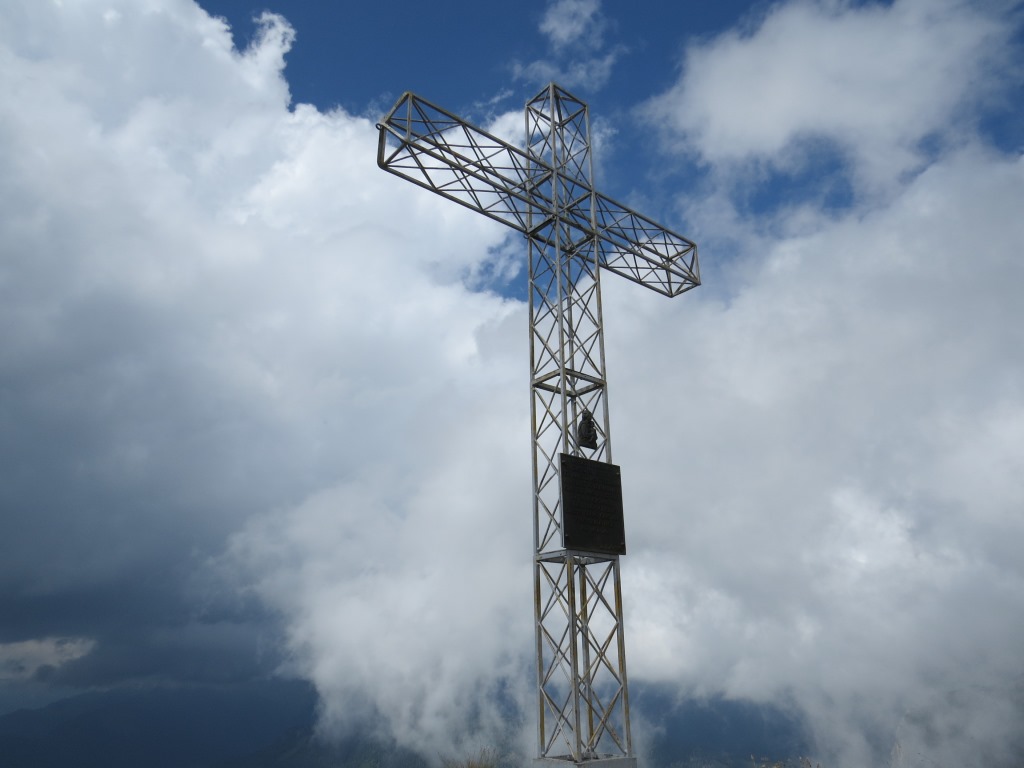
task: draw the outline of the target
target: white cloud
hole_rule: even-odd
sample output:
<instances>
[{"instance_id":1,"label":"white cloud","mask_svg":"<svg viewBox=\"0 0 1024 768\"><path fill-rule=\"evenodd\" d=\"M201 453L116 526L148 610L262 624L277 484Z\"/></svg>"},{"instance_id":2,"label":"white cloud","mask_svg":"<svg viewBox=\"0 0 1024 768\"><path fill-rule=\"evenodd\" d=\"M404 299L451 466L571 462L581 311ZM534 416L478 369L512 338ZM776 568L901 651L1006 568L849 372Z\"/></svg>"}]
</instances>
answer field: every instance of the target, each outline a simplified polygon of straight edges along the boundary
<instances>
[{"instance_id":1,"label":"white cloud","mask_svg":"<svg viewBox=\"0 0 1024 768\"><path fill-rule=\"evenodd\" d=\"M429 421L434 433L415 431L394 441L392 450L416 456L399 471L391 466L376 467L319 494L289 511L258 519L232 540L232 559L251 566L257 593L287 617L295 671L317 682L324 701L323 729L329 733L356 727L366 730L366 712L351 703L369 700L384 719L375 725L404 744L430 755L449 752L453 742L478 748L505 738L510 724L498 703L500 693L518 703L529 700L531 680L522 650L530 646L527 544L529 533L528 479L525 472L509 471L521 456L514 434L522 434L527 425L515 417L521 397L468 398L463 394L460 412L452 412L439 398L437 418Z\"/></svg>"},{"instance_id":2,"label":"white cloud","mask_svg":"<svg viewBox=\"0 0 1024 768\"><path fill-rule=\"evenodd\" d=\"M571 44L578 44L588 47L599 47L605 22L601 14L600 0L556 0L545 10L539 29L556 49Z\"/></svg>"},{"instance_id":3,"label":"white cloud","mask_svg":"<svg viewBox=\"0 0 1024 768\"><path fill-rule=\"evenodd\" d=\"M604 35L608 22L601 9L600 0L557 0L549 6L540 23L539 30L548 40L550 51L548 57L524 64L516 63L513 67L513 76L541 85L554 81L567 88L581 88L591 91L599 90L606 85L617 62L626 51L621 45L605 46Z\"/></svg>"},{"instance_id":4,"label":"white cloud","mask_svg":"<svg viewBox=\"0 0 1024 768\"><path fill-rule=\"evenodd\" d=\"M493 116L484 128L493 135L513 145L523 147L525 140L525 119L521 108Z\"/></svg>"},{"instance_id":5,"label":"white cloud","mask_svg":"<svg viewBox=\"0 0 1024 768\"><path fill-rule=\"evenodd\" d=\"M41 669L58 667L88 654L96 644L88 638L47 638L10 643L0 643L0 683L8 683L13 680L26 680L38 674Z\"/></svg>"},{"instance_id":6,"label":"white cloud","mask_svg":"<svg viewBox=\"0 0 1024 768\"><path fill-rule=\"evenodd\" d=\"M675 680L684 690L798 702L808 714L830 764L870 765L879 758L870 735L901 730L904 747L929 739L922 722L959 716L963 736L936 735L924 754L954 754L965 763L981 754L1000 755L989 764L1011 764L1019 719L1024 570L1015 549L1024 538L1024 484L1017 469L1024 460L1024 368L1020 360L1022 313L1013 287L1024 277L1015 253L1024 231L1014 210L1024 197L1024 161L970 150L951 155L924 172L885 212L852 214L807 237L769 241L740 291L727 305L697 291L678 305L656 304L609 279L604 285L618 457L644 457L624 464L630 545L624 577L630 616L631 679ZM943 697L978 689L978 709L943 707ZM647 344L637 344L645 329L659 329ZM647 406L652 387L663 395Z\"/></svg>"},{"instance_id":7,"label":"white cloud","mask_svg":"<svg viewBox=\"0 0 1024 768\"><path fill-rule=\"evenodd\" d=\"M833 140L854 162L859 180L870 187L887 186L926 160L921 141L957 142L962 130L973 122L971 111L985 101L1000 84L996 59L1011 27L979 5L952 0L901 0L888 4L807 1L776 4L752 31L733 31L689 48L684 62L685 74L671 90L649 102L647 111L677 148L684 146L714 163L762 160L790 169L808 164L809 139Z\"/></svg>"},{"instance_id":8,"label":"white cloud","mask_svg":"<svg viewBox=\"0 0 1024 768\"><path fill-rule=\"evenodd\" d=\"M581 88L592 91L600 90L608 81L615 65L622 53L622 49L616 48L602 55L588 58L564 60L539 60L515 68L515 76L520 79L525 79L535 83L555 82L564 87L573 88Z\"/></svg>"},{"instance_id":9,"label":"white cloud","mask_svg":"<svg viewBox=\"0 0 1024 768\"><path fill-rule=\"evenodd\" d=\"M866 195L843 215L791 209L743 223L732 263L713 272L732 282L696 292L680 305L649 305L606 280L605 303L611 364L641 382L673 382L656 410L624 404L621 376L615 392L617 452L665 457L623 472L631 490L633 552L625 574L639 583L631 640L632 679L673 679L690 691L795 701L808 714L824 757L832 764L873 766L883 757L876 735L898 732L900 759L1011 765L1022 753L1020 737L1024 575L1012 543L1024 540L1024 485L1016 469L1024 460L1024 368L1020 361L1022 311L1014 288L1024 277L1016 252L1024 230L1017 212L1024 197L1024 159L987 149L959 118L973 80L1009 55L995 21L966 6L896 3L889 7L795 3L775 7L764 24L749 36L729 35L698 47L676 86L655 103L707 161L710 184L725 200L742 194L734 164L757 156L784 164L804 135L818 131L843 142L861 175L886 186L886 196ZM818 67L803 51L895 35L897 27L915 56L933 55L931 71L889 79L861 56L824 57ZM913 143L932 131L958 135L928 161ZM634 342L645 328L680 328L656 353ZM759 89L783 88L791 104L770 97L750 106ZM900 176L910 161L892 160L907 149L920 175ZM880 171L871 155L877 151L893 166ZM704 265L725 254L704 251ZM892 49L876 44L883 60Z\"/></svg>"}]
</instances>

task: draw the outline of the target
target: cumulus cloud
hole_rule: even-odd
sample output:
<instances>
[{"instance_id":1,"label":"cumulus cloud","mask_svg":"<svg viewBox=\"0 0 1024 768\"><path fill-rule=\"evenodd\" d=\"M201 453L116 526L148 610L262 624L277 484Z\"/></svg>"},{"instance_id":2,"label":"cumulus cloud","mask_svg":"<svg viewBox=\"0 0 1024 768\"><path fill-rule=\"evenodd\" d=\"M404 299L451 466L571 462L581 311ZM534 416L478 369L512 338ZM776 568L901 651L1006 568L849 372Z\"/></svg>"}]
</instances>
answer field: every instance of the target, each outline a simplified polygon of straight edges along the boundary
<instances>
[{"instance_id":1,"label":"cumulus cloud","mask_svg":"<svg viewBox=\"0 0 1024 768\"><path fill-rule=\"evenodd\" d=\"M886 6L796 2L774 7L755 29L721 36L691 48L678 84L648 105L673 137L693 144L725 209L735 208L752 176L737 177L737 164L754 161L784 167L814 135L838 142L849 157L843 172L863 193L842 213L789 208L737 224L739 254L717 273L731 282L677 306L625 307L618 287L606 280L606 317L631 316L625 331L609 322L609 356L642 380L681 383L654 413L620 404L619 441L678 463L676 501L669 504L656 483L672 471L657 461L636 471L630 507L648 511L630 530L645 543L625 568L644 596L633 605L633 679L661 679L667 674L691 691L797 702L812 724L823 756L841 765L915 764L922 759L1009 765L1020 759L1022 609L1024 576L1010 542L1024 541L1024 486L1016 469L1024 459L1024 372L1019 359L1021 316L1012 286L1024 277L1014 253L1024 231L1015 212L1024 196L1024 158L989 147L962 114L987 73L1013 67L1009 20L992 7L904 2ZM641 359L629 339L644 326L683 329L663 353ZM947 138L925 153L917 144L932 133ZM667 433L662 413L675 407L681 416ZM855 48L877 50L877 57L844 55Z\"/></svg>"},{"instance_id":2,"label":"cumulus cloud","mask_svg":"<svg viewBox=\"0 0 1024 768\"><path fill-rule=\"evenodd\" d=\"M471 459L483 445L519 445L510 435L524 434L525 403L510 408L506 394L522 383L505 358L525 347L522 308L485 289L510 274L502 227L413 190L375 167L376 133L372 121L291 103L281 67L294 35L284 18L266 13L249 49L236 51L226 25L184 1L140 5L139 3L17 4L0 41L2 100L0 320L6 330L0 365L3 392L0 641L8 648L35 648L55 637L73 637L82 651L55 668L53 684L84 686L142 679L231 680L265 674L293 654L293 671L311 676L325 694L329 718L344 709L331 693L360 687L346 673L390 669L403 642L427 655L410 667L429 671L438 646L411 643L427 611L436 641L453 613L476 609L466 590L495 579L511 556L481 561L467 532L492 524L479 538L516 553L516 539L500 526L518 518L501 510L517 497L507 478L494 482L483 500L468 494L487 475L469 463L462 502L436 484L463 482L439 461L460 446ZM366 656L339 670L319 656L349 630L348 620L324 627L321 611L338 589L331 563L357 524L381 536L364 539L353 574L380 568L395 594L430 585L402 614L407 623L398 635L372 595L359 616ZM374 511L393 521L420 520L420 537L405 525L400 550L394 529L372 527ZM452 568L426 554L434 536L450 537ZM296 570L307 576L294 614L285 586L297 580ZM377 506L352 510L352 487ZM521 551L529 545L528 514L522 514ZM339 524L314 531L331 508ZM284 560L260 537L275 536Z\"/></svg>"},{"instance_id":3,"label":"cumulus cloud","mask_svg":"<svg viewBox=\"0 0 1024 768\"><path fill-rule=\"evenodd\" d=\"M549 56L525 64L517 62L512 69L515 77L539 85L554 81L567 88L582 88L592 91L599 90L608 82L614 67L625 51L621 45L606 47L604 36L608 21L601 9L600 0L557 0L549 5L539 25L539 30L549 42Z\"/></svg>"},{"instance_id":4,"label":"cumulus cloud","mask_svg":"<svg viewBox=\"0 0 1024 768\"><path fill-rule=\"evenodd\" d=\"M683 65L685 73L671 90L650 100L646 109L673 147L698 152L704 159L717 164L765 161L783 168L796 168L811 161L808 150L810 139L823 138L833 143L856 164L858 181L871 187L886 186L923 164L936 144L957 143L973 123L973 111L998 91L1004 74L999 56L1013 28L984 6L951 0L900 0L891 4L831 2L791 2L772 6L762 20L750 29L733 31L688 48Z\"/></svg>"},{"instance_id":5,"label":"cumulus cloud","mask_svg":"<svg viewBox=\"0 0 1024 768\"><path fill-rule=\"evenodd\" d=\"M539 28L553 46L557 48L572 44L579 44L589 47L598 47L601 41L605 21L600 11L600 0L559 0L549 5L545 12Z\"/></svg>"},{"instance_id":6,"label":"cumulus cloud","mask_svg":"<svg viewBox=\"0 0 1024 768\"><path fill-rule=\"evenodd\" d=\"M649 309L636 324L689 329L664 354L641 360L624 341L609 344L609 355L641 380L682 382L677 405L687 415L667 434L660 416L620 404L619 450L674 457L686 479L676 490L657 484L666 466L637 468L630 508L649 510L630 527L643 552L626 565L644 596L634 603L633 678L659 679L667 673L694 690L770 699L793 693L822 720L820 733L855 741L859 721L867 734L894 727L905 713L973 684L999 690L1020 674L1021 569L1006 542L1021 541L1024 487L1014 469L1024 457L1024 374L1019 361L1019 309L1011 287L1022 277L1012 251L1024 232L1012 211L1024 191L1022 161L972 150L950 156L921 175L885 213L840 219L810 237L774 242L740 293L725 306L694 299L691 309ZM868 765L879 758L862 743L843 753L842 764ZM628 313L610 285L605 315L618 317ZM987 713L978 711L968 729L986 724ZM1014 738L1014 729L1004 729L998 745Z\"/></svg>"}]
</instances>

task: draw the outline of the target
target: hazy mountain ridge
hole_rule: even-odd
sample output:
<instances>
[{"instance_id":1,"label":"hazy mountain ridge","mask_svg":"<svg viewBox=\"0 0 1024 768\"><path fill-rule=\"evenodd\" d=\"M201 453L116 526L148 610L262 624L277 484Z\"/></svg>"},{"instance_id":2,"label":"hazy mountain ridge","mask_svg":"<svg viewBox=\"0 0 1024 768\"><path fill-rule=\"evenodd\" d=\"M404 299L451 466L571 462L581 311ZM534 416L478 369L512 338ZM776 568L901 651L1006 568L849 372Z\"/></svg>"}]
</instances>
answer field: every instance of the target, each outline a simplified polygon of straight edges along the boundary
<instances>
[{"instance_id":1,"label":"hazy mountain ridge","mask_svg":"<svg viewBox=\"0 0 1024 768\"><path fill-rule=\"evenodd\" d=\"M0 767L5 768L138 768L422 768L429 766L425 757L392 744L354 734L338 742L326 743L314 736L317 704L316 691L307 682L278 680L253 683L235 688L147 686L88 693L35 709L20 710L0 717ZM747 702L720 700L675 703L670 691L637 687L634 709L656 728L645 744L644 768L672 768L749 766L751 753L781 760L799 755L805 740L799 723L782 712ZM531 762L506 754L508 765Z\"/></svg>"},{"instance_id":2,"label":"hazy mountain ridge","mask_svg":"<svg viewBox=\"0 0 1024 768\"><path fill-rule=\"evenodd\" d=\"M148 768L214 767L230 759L269 746L299 729L311 727L316 705L316 693L308 683L277 681L225 688L144 686L88 693L60 701L38 709L16 711L0 717L0 763L6 768L45 768L74 765L78 768L115 768L144 765Z\"/></svg>"}]
</instances>

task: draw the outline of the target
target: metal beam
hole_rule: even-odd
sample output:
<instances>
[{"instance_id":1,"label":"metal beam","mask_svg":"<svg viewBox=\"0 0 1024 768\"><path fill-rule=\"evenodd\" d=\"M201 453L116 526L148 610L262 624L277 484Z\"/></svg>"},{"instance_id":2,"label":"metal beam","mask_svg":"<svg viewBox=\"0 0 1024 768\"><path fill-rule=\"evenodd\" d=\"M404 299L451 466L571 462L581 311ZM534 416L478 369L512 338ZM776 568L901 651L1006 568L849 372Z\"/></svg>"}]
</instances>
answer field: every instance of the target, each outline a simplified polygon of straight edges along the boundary
<instances>
[{"instance_id":1,"label":"metal beam","mask_svg":"<svg viewBox=\"0 0 1024 768\"><path fill-rule=\"evenodd\" d=\"M595 551L567 550L563 530L562 455L608 463L612 461L600 285L601 271L609 271L670 297L700 285L696 244L594 190L588 106L553 83L525 105L526 137L522 147L514 146L407 91L379 125L378 165L385 170L524 233L528 243L533 469L534 577L538 739L538 765L572 765L593 768L635 768L630 725L619 554L588 539ZM583 440L575 428L586 415L590 436Z\"/></svg>"},{"instance_id":2,"label":"metal beam","mask_svg":"<svg viewBox=\"0 0 1024 768\"><path fill-rule=\"evenodd\" d=\"M379 125L378 164L381 168L529 235L531 213L535 229L556 215L554 198L561 200L557 213L570 231L568 242L597 237L598 265L666 296L674 296L700 285L696 243L605 195L593 192L588 179L558 174L544 155L532 155L412 93L406 91ZM556 180L568 188L556 191Z\"/></svg>"}]
</instances>

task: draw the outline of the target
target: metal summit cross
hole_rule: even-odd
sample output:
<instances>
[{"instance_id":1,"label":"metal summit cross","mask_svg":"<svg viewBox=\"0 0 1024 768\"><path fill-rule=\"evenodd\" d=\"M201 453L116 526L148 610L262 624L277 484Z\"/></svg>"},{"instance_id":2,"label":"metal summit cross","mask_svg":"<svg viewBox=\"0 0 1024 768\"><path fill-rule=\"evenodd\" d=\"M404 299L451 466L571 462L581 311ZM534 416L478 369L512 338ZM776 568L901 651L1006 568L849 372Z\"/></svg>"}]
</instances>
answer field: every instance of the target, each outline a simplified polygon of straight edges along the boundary
<instances>
[{"instance_id":1,"label":"metal summit cross","mask_svg":"<svg viewBox=\"0 0 1024 768\"><path fill-rule=\"evenodd\" d=\"M538 692L538 763L609 768L636 768L630 729L619 561L625 549L619 468L612 463L606 383L599 266L671 298L699 285L696 243L594 191L588 105L552 83L526 104L526 150L509 144L407 91L379 125L379 167L520 231L528 239L535 559L534 574Z\"/></svg>"}]
</instances>

